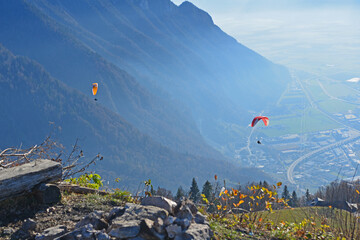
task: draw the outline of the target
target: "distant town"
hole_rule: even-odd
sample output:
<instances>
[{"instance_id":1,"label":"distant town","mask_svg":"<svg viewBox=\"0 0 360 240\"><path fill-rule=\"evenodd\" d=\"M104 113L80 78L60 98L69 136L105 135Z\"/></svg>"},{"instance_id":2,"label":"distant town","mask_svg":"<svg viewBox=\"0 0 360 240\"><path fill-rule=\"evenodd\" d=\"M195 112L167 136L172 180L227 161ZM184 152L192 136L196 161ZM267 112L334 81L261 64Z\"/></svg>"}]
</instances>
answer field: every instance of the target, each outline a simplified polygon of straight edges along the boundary
<instances>
[{"instance_id":1,"label":"distant town","mask_svg":"<svg viewBox=\"0 0 360 240\"><path fill-rule=\"evenodd\" d=\"M339 127L333 129L317 131L307 131L270 137L268 136L264 137L260 134L250 136L242 141L247 142L247 147L242 146L235 149L234 156L235 161L245 167L250 166L262 169L273 178L280 181L286 179L286 184L293 189L305 193L306 189L316 191L319 186L324 186L335 180L352 180L357 179L360 175L360 170L358 166L360 162L360 119L359 104L360 96L347 96L340 99L336 96L331 95L328 91L318 79L309 79L301 82L294 76L295 81L290 85L279 101L279 105L293 110L292 114L298 116L305 115L301 112L305 109L311 109L316 111L324 118L319 120L318 124L321 129L321 124L326 125L325 121L331 121ZM332 101L336 101L347 104L340 112L331 111L328 109L334 105ZM321 91L322 99L316 95L315 88L310 89L309 84L313 84ZM299 125L303 126L303 120L301 119ZM306 99L306 107L304 104L304 99ZM352 109L348 106L354 106Z\"/></svg>"}]
</instances>

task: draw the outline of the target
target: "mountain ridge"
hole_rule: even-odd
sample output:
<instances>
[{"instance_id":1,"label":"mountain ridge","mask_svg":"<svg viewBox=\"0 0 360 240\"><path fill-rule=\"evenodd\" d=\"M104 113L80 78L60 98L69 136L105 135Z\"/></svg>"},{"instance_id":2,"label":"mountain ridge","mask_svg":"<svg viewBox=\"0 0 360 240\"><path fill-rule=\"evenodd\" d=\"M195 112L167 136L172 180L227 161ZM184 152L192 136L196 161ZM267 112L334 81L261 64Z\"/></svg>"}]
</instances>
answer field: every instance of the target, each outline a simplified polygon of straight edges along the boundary
<instances>
[{"instance_id":1,"label":"mountain ridge","mask_svg":"<svg viewBox=\"0 0 360 240\"><path fill-rule=\"evenodd\" d=\"M16 56L0 45L0 84L2 104L0 111L9 113L0 120L2 127L0 132L3 137L0 141L0 147L15 146L22 142L24 147L42 141L49 133L50 129L49 122L53 122L61 128L61 143L73 142L77 137L81 137L85 155L90 156L99 152L104 156L104 160L97 163L93 170L102 173L104 180L112 180L118 177L122 178L122 183L132 189L136 188L139 181L151 178L155 184L174 190L180 185L185 186L195 174L199 180L204 181L216 174L243 181L249 179L251 180L262 174L256 169L239 169L230 164L225 167L223 161L186 154L178 153L154 141L148 136L141 133L117 114L103 107L77 90L69 87L49 75L41 65L25 57ZM17 138L10 137L16 133Z\"/></svg>"}]
</instances>

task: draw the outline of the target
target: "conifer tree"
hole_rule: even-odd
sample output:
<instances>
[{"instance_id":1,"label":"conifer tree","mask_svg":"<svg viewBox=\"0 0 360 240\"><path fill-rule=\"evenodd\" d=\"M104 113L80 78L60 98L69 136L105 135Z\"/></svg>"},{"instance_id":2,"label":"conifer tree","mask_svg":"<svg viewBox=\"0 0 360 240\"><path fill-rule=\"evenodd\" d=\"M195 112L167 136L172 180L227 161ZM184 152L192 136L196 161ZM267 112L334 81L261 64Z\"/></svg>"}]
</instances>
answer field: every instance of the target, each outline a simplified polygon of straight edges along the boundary
<instances>
[{"instance_id":1,"label":"conifer tree","mask_svg":"<svg viewBox=\"0 0 360 240\"><path fill-rule=\"evenodd\" d=\"M212 184L208 181L207 180L203 186L202 193L203 194L204 194L208 201L211 202L212 202L213 198L213 189Z\"/></svg>"},{"instance_id":2,"label":"conifer tree","mask_svg":"<svg viewBox=\"0 0 360 240\"><path fill-rule=\"evenodd\" d=\"M289 204L293 207L297 207L298 205L298 200L297 195L295 191L295 189L292 193L291 200L291 204Z\"/></svg>"},{"instance_id":3,"label":"conifer tree","mask_svg":"<svg viewBox=\"0 0 360 240\"><path fill-rule=\"evenodd\" d=\"M177 191L175 198L176 201L180 201L181 198L185 196L185 192L182 187L183 186L180 186Z\"/></svg>"},{"instance_id":4,"label":"conifer tree","mask_svg":"<svg viewBox=\"0 0 360 240\"><path fill-rule=\"evenodd\" d=\"M190 195L190 199L194 202L195 202L195 203L199 201L200 197L200 192L196 181L195 178L193 178L192 183L189 194Z\"/></svg>"},{"instance_id":5,"label":"conifer tree","mask_svg":"<svg viewBox=\"0 0 360 240\"><path fill-rule=\"evenodd\" d=\"M306 192L305 196L306 198L306 203L308 204L311 200L311 194L309 193L309 189L307 189Z\"/></svg>"},{"instance_id":6,"label":"conifer tree","mask_svg":"<svg viewBox=\"0 0 360 240\"><path fill-rule=\"evenodd\" d=\"M286 184L284 187L284 189L282 195L282 197L283 199L288 200L290 199L290 195Z\"/></svg>"},{"instance_id":7,"label":"conifer tree","mask_svg":"<svg viewBox=\"0 0 360 240\"><path fill-rule=\"evenodd\" d=\"M264 179L263 186L268 189L269 187L269 185Z\"/></svg>"}]
</instances>

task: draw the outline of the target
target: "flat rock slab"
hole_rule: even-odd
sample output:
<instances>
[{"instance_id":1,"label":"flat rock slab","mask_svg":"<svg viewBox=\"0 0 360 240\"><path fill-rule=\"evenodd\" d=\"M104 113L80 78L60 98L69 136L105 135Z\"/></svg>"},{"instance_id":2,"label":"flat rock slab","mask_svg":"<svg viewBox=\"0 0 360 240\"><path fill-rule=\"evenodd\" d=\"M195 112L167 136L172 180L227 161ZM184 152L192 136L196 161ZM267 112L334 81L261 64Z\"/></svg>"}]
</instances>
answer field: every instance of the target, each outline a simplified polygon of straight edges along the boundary
<instances>
[{"instance_id":1,"label":"flat rock slab","mask_svg":"<svg viewBox=\"0 0 360 240\"><path fill-rule=\"evenodd\" d=\"M198 224L194 223L190 225L190 226L183 235L183 239L188 240L192 239L203 240L210 240L212 236L212 232L209 226L205 224Z\"/></svg>"},{"instance_id":2,"label":"flat rock slab","mask_svg":"<svg viewBox=\"0 0 360 240\"><path fill-rule=\"evenodd\" d=\"M38 234L35 238L35 240L51 240L56 238L66 233L67 231L67 227L63 225L57 225L59 226L52 227L45 230L40 234Z\"/></svg>"},{"instance_id":3,"label":"flat rock slab","mask_svg":"<svg viewBox=\"0 0 360 240\"><path fill-rule=\"evenodd\" d=\"M114 220L112 224L108 230L108 235L112 237L123 239L124 238L130 238L135 237L139 234L140 230L140 221L134 220L130 221L122 220Z\"/></svg>"},{"instance_id":4,"label":"flat rock slab","mask_svg":"<svg viewBox=\"0 0 360 240\"><path fill-rule=\"evenodd\" d=\"M169 212L171 214L175 213L174 212L174 208L177 206L176 202L161 196L155 196L153 197L146 197L141 200L141 205L146 206L154 206L162 208Z\"/></svg>"},{"instance_id":5,"label":"flat rock slab","mask_svg":"<svg viewBox=\"0 0 360 240\"><path fill-rule=\"evenodd\" d=\"M140 221L143 219L149 219L153 221L157 221L157 218L166 219L169 215L167 211L161 208L153 206L144 206L135 204L127 203L125 206L125 210L124 214L119 217L118 217L114 220L136 220Z\"/></svg>"},{"instance_id":6,"label":"flat rock slab","mask_svg":"<svg viewBox=\"0 0 360 240\"><path fill-rule=\"evenodd\" d=\"M40 159L33 162L24 164L16 167L5 169L0 170L0 201L1 201L7 198L19 195L23 193L29 192L37 185L41 183L45 183L57 181L61 179L62 175L62 167L60 163L53 161L44 159Z\"/></svg>"}]
</instances>

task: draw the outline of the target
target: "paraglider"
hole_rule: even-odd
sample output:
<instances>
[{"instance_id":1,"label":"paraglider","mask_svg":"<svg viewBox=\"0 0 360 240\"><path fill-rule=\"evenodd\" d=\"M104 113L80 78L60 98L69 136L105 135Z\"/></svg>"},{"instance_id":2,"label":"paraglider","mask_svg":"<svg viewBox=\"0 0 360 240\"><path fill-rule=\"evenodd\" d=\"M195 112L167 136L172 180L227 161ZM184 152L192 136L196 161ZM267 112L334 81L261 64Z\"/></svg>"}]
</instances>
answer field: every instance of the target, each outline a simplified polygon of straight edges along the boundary
<instances>
[{"instance_id":1,"label":"paraglider","mask_svg":"<svg viewBox=\"0 0 360 240\"><path fill-rule=\"evenodd\" d=\"M268 126L269 122L269 121L268 117L262 116L258 116L254 118L251 124L251 127L254 127L259 121L263 120L265 126Z\"/></svg>"},{"instance_id":2,"label":"paraglider","mask_svg":"<svg viewBox=\"0 0 360 240\"><path fill-rule=\"evenodd\" d=\"M252 120L251 127L255 127L255 126L258 122L262 120L263 121L265 126L268 126L269 122L269 118L264 116L258 116L256 117ZM257 140L257 144L261 144L263 143L259 140Z\"/></svg>"},{"instance_id":3,"label":"paraglider","mask_svg":"<svg viewBox=\"0 0 360 240\"><path fill-rule=\"evenodd\" d=\"M97 94L98 88L98 83L93 83L92 86L92 92L94 96ZM94 100L97 101L96 97Z\"/></svg>"}]
</instances>

